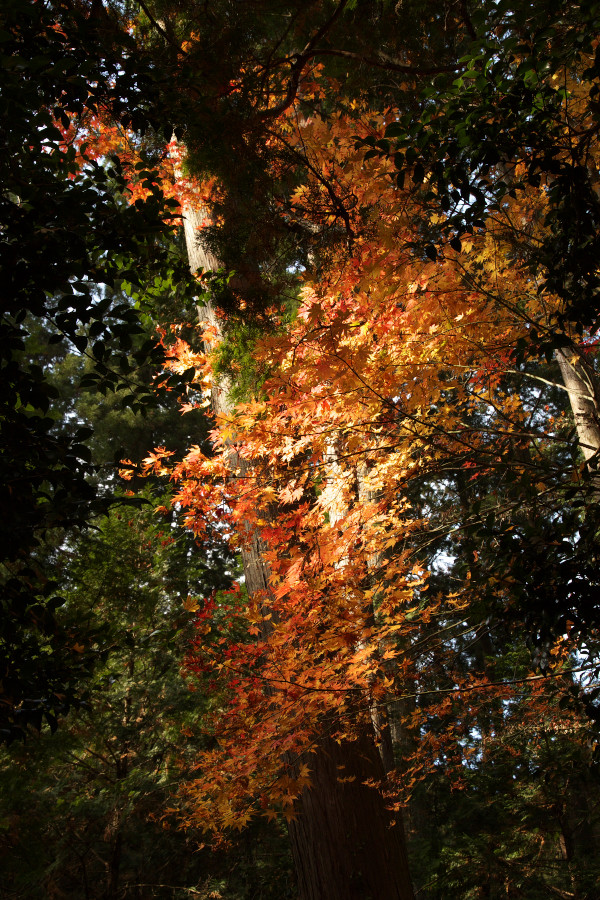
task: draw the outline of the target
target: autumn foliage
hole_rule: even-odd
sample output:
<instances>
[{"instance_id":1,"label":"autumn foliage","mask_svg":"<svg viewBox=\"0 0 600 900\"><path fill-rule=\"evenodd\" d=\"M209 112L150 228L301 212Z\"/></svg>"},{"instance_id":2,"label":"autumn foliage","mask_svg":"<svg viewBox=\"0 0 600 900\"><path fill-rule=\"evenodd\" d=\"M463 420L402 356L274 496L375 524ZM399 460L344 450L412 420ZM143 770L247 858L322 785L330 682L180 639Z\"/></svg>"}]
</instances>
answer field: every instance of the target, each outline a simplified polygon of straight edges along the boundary
<instances>
[{"instance_id":1,"label":"autumn foliage","mask_svg":"<svg viewBox=\"0 0 600 900\"><path fill-rule=\"evenodd\" d=\"M268 836L287 834L297 880L281 890L302 900L392 900L560 896L591 900L598 896L600 664L600 373L600 101L600 4L517 0L374 3L364 0L212 1L12 0L2 19L8 144L0 235L11 301L3 318L9 394L4 426L9 502L4 643L13 655L0 678L4 741L43 727L69 730L70 678L95 684L90 710L106 706L81 757L84 792L110 811L103 837L73 793L72 820L87 849L66 854L80 865L86 894L104 889L84 867L99 840L111 847L106 894L179 890L176 857L142 884L146 857L135 833L135 880L122 852L128 807L162 825L190 828L181 842L219 850L241 845L256 877L245 883L246 861L218 888L196 879L192 894L244 896L275 896L289 873L271 880L260 862L259 838L274 868L281 865ZM123 479L151 476L143 496L124 490L89 455L119 403L147 452L146 460L121 460ZM156 512L170 520L158 533L142 516L129 519L124 555L120 512L101 541L84 536L111 503L141 505L166 481ZM170 400L186 416L181 430L161 425ZM8 852L29 839L4 828ZM58 624L78 625L61 643ZM104 801L106 777L117 800Z\"/></svg>"},{"instance_id":2,"label":"autumn foliage","mask_svg":"<svg viewBox=\"0 0 600 900\"><path fill-rule=\"evenodd\" d=\"M482 520L479 511L467 511L464 497L483 492L499 535L512 531L525 501L505 485L526 480L550 510L564 488L585 490L585 471L556 459L556 445L568 445L566 412L546 413L539 395L527 388L550 383L541 373L545 358L530 344L531 332L560 335L574 349L574 334L560 316L560 300L536 281L526 264L529 249L544 237L544 192L515 193L482 227L445 245L435 260L418 248L419 228L433 213L415 183L399 189L391 159L368 152L368 140L379 140L394 117L355 108L351 116L328 119L287 116L280 139L301 149L310 166L290 205L319 228L339 224L345 236L325 252L316 271L304 274L295 318L258 342L255 364L268 375L260 393L215 420L212 457L195 448L175 464L159 451L147 459L147 469L170 475L179 488L175 499L200 541L209 525L220 528L238 552L258 536L270 574L269 590L247 597L240 584L226 596L198 599L198 636L186 666L191 675L222 687L212 723L213 745L197 762L198 776L186 790L190 820L208 829L241 828L254 813L294 815L294 802L310 784L312 755L325 735L341 741L357 739L363 722L372 722L383 746L392 718L410 748L380 785L392 809L409 800L414 785L443 762L459 790L468 765L504 733L558 729L561 672L569 685L573 648L568 627L554 642L542 673L525 653L513 679L483 653L466 669L464 647L479 640L490 612L482 599L492 591L496 606L510 608L513 578L509 569L482 572L479 551L466 540L469 523ZM217 335L211 325L204 336L213 353L194 352L180 340L173 351L173 367L197 366L197 384L208 397ZM585 731L585 718L576 704L568 714L572 735ZM440 498L441 513L422 498L426 483ZM342 222L332 193L347 212ZM439 578L445 567L455 574L445 582ZM454 500L458 480L465 496Z\"/></svg>"}]
</instances>

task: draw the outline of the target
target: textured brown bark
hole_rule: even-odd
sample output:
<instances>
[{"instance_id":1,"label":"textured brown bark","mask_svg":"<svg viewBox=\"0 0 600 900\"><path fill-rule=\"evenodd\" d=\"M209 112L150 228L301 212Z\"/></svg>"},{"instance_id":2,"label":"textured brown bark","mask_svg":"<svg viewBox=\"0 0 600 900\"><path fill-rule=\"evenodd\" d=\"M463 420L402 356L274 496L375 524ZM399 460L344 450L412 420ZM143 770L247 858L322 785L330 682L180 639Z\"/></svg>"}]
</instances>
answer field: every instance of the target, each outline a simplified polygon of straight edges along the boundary
<instances>
[{"instance_id":1,"label":"textured brown bark","mask_svg":"<svg viewBox=\"0 0 600 900\"><path fill-rule=\"evenodd\" d=\"M298 819L290 823L289 830L299 883L299 897L303 900L412 900L413 892L409 874L402 823L393 824L377 790L364 784L369 778L380 782L384 777L382 762L374 743L372 731L366 728L359 740L351 743L323 739L317 753L308 761L312 768L310 789L305 790L300 801Z\"/></svg>"},{"instance_id":2,"label":"textured brown bark","mask_svg":"<svg viewBox=\"0 0 600 900\"><path fill-rule=\"evenodd\" d=\"M304 790L296 805L298 818L290 824L289 831L299 887L299 900L413 900L413 892L408 869L402 823L394 825L379 792L363 783L369 779L381 782L385 776L372 727L367 725L359 741L338 743L325 736L307 760L311 773L311 787ZM249 528L242 557L247 591L269 591L269 570L262 556L260 537ZM199 235L200 222L206 217L204 212L185 210L183 218L191 270L219 268L217 260L203 248ZM229 412L227 383L220 383L213 387L213 408L217 414ZM251 464L240 458L232 447L230 458L236 477L244 477ZM218 326L218 321L212 306L199 309L200 318Z\"/></svg>"}]
</instances>

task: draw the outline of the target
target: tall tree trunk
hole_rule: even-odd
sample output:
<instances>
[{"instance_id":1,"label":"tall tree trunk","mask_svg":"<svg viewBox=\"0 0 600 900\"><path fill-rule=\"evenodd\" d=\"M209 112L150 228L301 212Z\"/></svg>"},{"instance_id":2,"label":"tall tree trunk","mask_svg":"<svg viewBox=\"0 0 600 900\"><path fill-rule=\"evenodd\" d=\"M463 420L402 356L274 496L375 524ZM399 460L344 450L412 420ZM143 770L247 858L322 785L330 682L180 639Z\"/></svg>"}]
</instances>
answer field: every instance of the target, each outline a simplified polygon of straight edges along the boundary
<instances>
[{"instance_id":1,"label":"tall tree trunk","mask_svg":"<svg viewBox=\"0 0 600 900\"><path fill-rule=\"evenodd\" d=\"M366 725L358 740L336 742L325 735L306 760L311 770L311 786L304 790L297 803L298 818L290 823L289 832L298 881L300 900L412 900L414 895L409 874L402 824L393 824L380 792L364 784L366 780L382 781L385 775L372 727ZM248 593L269 590L269 569L262 556L263 550L259 536L249 526L242 560ZM191 270L216 269L219 262L201 245L201 223L206 217L205 211L184 209L185 232ZM221 383L213 387L213 406L217 414L228 413L227 384ZM232 466L242 474L252 464L242 459L232 450ZM201 310L201 317L218 326L218 319L213 309L209 307Z\"/></svg>"},{"instance_id":2,"label":"tall tree trunk","mask_svg":"<svg viewBox=\"0 0 600 900\"><path fill-rule=\"evenodd\" d=\"M358 740L351 743L323 739L312 762L311 787L302 794L298 819L290 823L289 830L299 884L299 897L303 900L410 900L413 894L408 868L402 823L393 825L378 790L364 784L368 780L382 781L384 777L383 765L374 741L372 729L366 725Z\"/></svg>"},{"instance_id":3,"label":"tall tree trunk","mask_svg":"<svg viewBox=\"0 0 600 900\"><path fill-rule=\"evenodd\" d=\"M561 373L564 385L568 393L581 450L587 463L600 451L600 389L597 376L593 369L577 354L557 349L555 354Z\"/></svg>"}]
</instances>

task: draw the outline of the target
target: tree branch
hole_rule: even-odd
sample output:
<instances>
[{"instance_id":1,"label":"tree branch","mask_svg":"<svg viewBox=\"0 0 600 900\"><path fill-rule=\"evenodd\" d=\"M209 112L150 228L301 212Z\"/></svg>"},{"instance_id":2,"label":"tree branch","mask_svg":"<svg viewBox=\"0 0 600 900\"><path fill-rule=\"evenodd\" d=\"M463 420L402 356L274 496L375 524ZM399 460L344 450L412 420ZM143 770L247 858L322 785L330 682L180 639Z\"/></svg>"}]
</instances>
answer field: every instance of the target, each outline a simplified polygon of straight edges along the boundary
<instances>
[{"instance_id":1,"label":"tree branch","mask_svg":"<svg viewBox=\"0 0 600 900\"><path fill-rule=\"evenodd\" d=\"M453 65L435 66L423 68L402 64L379 57L369 57L355 52L331 48L316 48L307 54L309 59L319 56L333 56L345 58L364 63L369 66L413 76L419 78L437 74L454 72L463 67L457 64Z\"/></svg>"},{"instance_id":2,"label":"tree branch","mask_svg":"<svg viewBox=\"0 0 600 900\"><path fill-rule=\"evenodd\" d=\"M177 53L186 56L188 55L186 51L172 39L162 24L154 18L144 1L145 0L136 0L136 1L147 17L152 25L170 45L176 49Z\"/></svg>"}]
</instances>

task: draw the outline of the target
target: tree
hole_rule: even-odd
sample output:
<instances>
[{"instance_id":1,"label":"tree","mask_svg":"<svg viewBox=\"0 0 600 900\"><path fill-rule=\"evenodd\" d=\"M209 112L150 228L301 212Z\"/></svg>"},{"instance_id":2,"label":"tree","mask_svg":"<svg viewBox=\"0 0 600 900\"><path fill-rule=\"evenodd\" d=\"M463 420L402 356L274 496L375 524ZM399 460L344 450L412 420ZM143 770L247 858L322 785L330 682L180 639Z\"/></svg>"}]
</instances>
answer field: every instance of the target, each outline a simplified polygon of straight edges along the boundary
<instances>
[{"instance_id":1,"label":"tree","mask_svg":"<svg viewBox=\"0 0 600 900\"><path fill-rule=\"evenodd\" d=\"M179 670L191 636L197 591L210 592L229 586L237 567L215 535L206 553L198 553L192 535L178 527L173 512L158 520L153 508L170 500L146 481L142 506L121 506L93 519L85 532L66 532L44 549L46 569L57 581L56 589L66 600L56 613L57 627L68 636L82 673L74 688L79 701L56 733L29 734L27 742L14 744L0 755L0 847L3 897L32 898L59 891L73 897L151 897L174 893L234 898L286 896L291 889L290 867L281 830L265 822L229 849L198 848L202 836L183 832L166 815L177 786L187 777L198 748L210 740L201 726L208 706L219 703L215 691L190 691ZM55 429L74 419L94 431L88 443L100 489L106 490L113 478L113 458L137 458L155 442L178 450L206 433L205 417L200 409L181 416L175 393L158 399L153 409L136 412L120 403L124 390L105 397L78 390L87 361L43 339L31 333L26 346L31 359L43 357L46 380L58 396L51 410Z\"/></svg>"},{"instance_id":2,"label":"tree","mask_svg":"<svg viewBox=\"0 0 600 900\"><path fill-rule=\"evenodd\" d=\"M313 804L312 816L304 818L306 829L302 837L297 838L298 862L304 861L307 878L301 879L303 891L309 896L316 896L328 891L330 896L337 890L341 896L347 896L354 891L363 896L365 890L372 890L376 896L409 895L410 891L405 868L401 861L403 852L397 845L393 850L389 837L385 848L385 831L380 830L385 815L380 806L380 802L361 789L357 792L364 795L362 814L366 813L367 807L371 806L369 821L373 823L373 827L367 826L364 818L360 822L361 813L357 813L357 795L350 797L347 814L338 814L335 824L337 831L336 838L325 855L319 842L321 829L317 825L310 835L310 823L319 823L319 812ZM221 120L215 111L222 114L224 105L233 113L233 122L227 121L227 139L241 137L240 176L237 181L237 190L231 191L231 178L224 206L225 211L231 210L233 215L225 215L225 228L220 231L228 236L225 242L236 248L236 268L242 267L241 280L246 289L242 292L248 297L256 297L267 284L260 275L261 261L266 251L272 260L274 244L266 240L262 228L258 244L254 244L254 252L245 254L239 258L240 240L244 249L248 250L248 231L234 231L232 240L231 224L237 219L240 205L247 209L257 210L251 199L255 191L247 189L252 185L256 188L257 163L261 163L261 152L265 147L264 134L260 136L256 145L245 139L249 131L234 135L238 119L243 130L248 123L248 108L242 104L242 115L235 116L236 97L233 105L228 102L216 107L214 94L208 98L211 121L210 126L202 114L205 110L196 106L200 111L190 123L186 110L183 117L186 124L186 142L188 149L198 158L198 149L212 154L212 160L217 161L211 139L216 133L215 125ZM338 20L346 4L341 2L323 23L322 27L316 29L308 43L304 54L292 66L290 84L286 100L279 106L266 112L267 118L285 111L294 99L303 67L318 54L314 51L318 41L328 36L328 32ZM371 830L371 843L361 863L363 883L356 879L356 866L349 859L343 869L344 875L340 878L334 870L336 853L339 861L339 848L344 842L344 831L350 821L356 821L355 839L359 844L367 841L367 835ZM369 755L372 775L383 774L377 752L371 736L371 726L367 718L362 743L348 742L344 752L350 761L349 771L356 769L348 778L363 781L366 773L359 761L361 756ZM167 52L178 52L178 42L175 37L178 24L176 19L165 19L161 9L161 20L155 19L149 14L150 22L168 43ZM326 796L332 798L331 809L335 804L335 798L341 799L346 791L335 786L335 770L330 763L336 744L330 744L324 739L327 745L319 755L324 762L329 756L327 777L323 774L329 788ZM242 55L248 52L248 35L252 46L251 55L256 51L256 28L246 20L241 27L239 18L233 26L238 28L237 35L241 37ZM400 863L399 881L395 883L395 877L391 872L388 878L385 873L389 866L376 864L379 852L396 854ZM268 63L263 72L263 89L259 86L258 103L265 97L269 106L270 76ZM188 44L185 50L186 62L190 62L193 52L197 53L201 50L203 58L207 47L203 39ZM248 553L249 557L253 552L255 558L253 567L255 571L264 570L264 562L257 558L258 546ZM343 204L337 202L336 219L340 216L347 221ZM198 71L193 65L186 68L186 72L198 76ZM192 93L196 102L199 98L196 86L192 84ZM195 133L202 136L200 147L195 145ZM336 815L329 817L330 828L334 826ZM316 875L319 865L323 865L322 875ZM219 91L216 96L227 96L229 92ZM227 264L227 256L220 252L220 257ZM266 222L264 209L260 221ZM264 191L259 202L264 205ZM226 302L226 293L221 299L221 303ZM289 43L297 39L297 31ZM304 159L300 154L300 164L304 165ZM210 129L210 135L207 140L207 125ZM223 63L218 68L220 77ZM283 69L288 68L285 59ZM262 257L259 255L262 242ZM203 83L200 90L206 90ZM282 62L276 64L275 71ZM268 85L265 95L264 85ZM239 47L237 39L234 46ZM252 235L257 233L253 228ZM273 12L267 9L269 15Z\"/></svg>"},{"instance_id":3,"label":"tree","mask_svg":"<svg viewBox=\"0 0 600 900\"><path fill-rule=\"evenodd\" d=\"M285 774L281 777L275 776L288 822L301 897L339 896L412 897L401 825L391 819L378 794L370 789L367 782L382 778L384 770L368 719L350 741L334 733L335 722L329 722L312 745L311 780L307 781L308 765L297 755L303 739L295 746L290 734L286 735L275 759L275 773L284 748ZM238 525L246 588L252 604L258 603L263 608L274 599L272 590L273 566L268 544L258 530L252 516L243 515ZM201 212L188 205L184 210L189 257L193 269L210 259L201 244ZM235 438L226 440L225 451L228 464L234 466L235 477L250 480L254 475L254 466L236 452ZM213 407L218 417L232 414L228 399L229 383L221 378L212 384ZM226 800L221 813L225 825L244 826L251 814ZM258 626L252 625L249 632L259 634L268 643L274 631L271 611ZM213 338L221 332L210 301L202 315L208 315ZM267 695L276 698L277 694L267 675L263 685ZM273 514L268 504L258 509L273 522ZM295 799L301 808L297 819L289 810ZM232 758L226 762L226 769L241 762ZM329 836L328 846L323 846L323 833ZM189 357L181 342L177 350ZM252 778L253 759L251 755L249 771ZM303 790L310 783L312 793ZM150 463L156 465L156 456ZM256 650L253 644L252 659Z\"/></svg>"},{"instance_id":4,"label":"tree","mask_svg":"<svg viewBox=\"0 0 600 900\"><path fill-rule=\"evenodd\" d=\"M375 128L372 117L368 123L338 121L332 136L331 122L301 123L298 137L317 170L338 166L358 194L355 215L363 230L351 250L331 251L328 267L308 289L294 324L261 344L260 360L270 373L263 397L221 416L225 427L222 458L214 462L195 451L174 471L183 483L177 501L191 509L190 521L200 530L199 512L229 507L232 522L254 522L271 570L269 583L247 612L258 641L236 646L215 667L233 671L231 710L219 724L222 746L203 758L209 775L191 787L196 821L229 824L248 817L247 803L291 806L310 777L310 763L295 773L288 756L321 741L324 726L341 742L361 739L361 725L376 715L377 702L413 691L422 682L421 659L429 651L428 623L451 621L442 663L458 697L493 688L488 671L460 672L453 630L470 618L469 633L478 630L477 615L491 610L478 599L477 554L460 560L467 569L453 592L426 595L420 549L438 538L409 508L407 493L425 479L446 483L461 468L482 483L496 482L496 494L486 506L486 517L501 518L495 541L514 533L525 492L500 500L498 482L507 471L527 488L548 493L547 516L578 472L552 462L553 435L544 417L536 422L531 396L510 388L511 350L522 345L534 316L546 318L556 299L533 290L530 276L515 266L510 227L490 221L461 257L455 249L437 262L414 254L412 238L420 215L419 200L390 186L389 171L356 148L356 131ZM467 748L468 725L482 701L474 700L462 713L464 733L452 726L457 762ZM493 588L496 612L510 598L509 572ZM317 177L296 196L305 209L322 186ZM442 745L431 730L419 753L429 741L431 765L437 763ZM505 213L509 225L531 211L517 200ZM480 511L470 523L468 509L463 508L462 528L481 525ZM495 702L507 701L512 688L499 683ZM540 378L533 353L524 377ZM566 596L573 603L572 575L567 577ZM209 475L217 479L213 493L206 489ZM559 665L572 666L566 649ZM429 711L430 724L441 713ZM446 535L457 526L447 521ZM528 456L535 441L537 457ZM421 656L407 652L413 644Z\"/></svg>"},{"instance_id":5,"label":"tree","mask_svg":"<svg viewBox=\"0 0 600 900\"><path fill-rule=\"evenodd\" d=\"M87 157L82 171L73 143L73 120L107 106L125 122L141 127L148 121L142 96L152 81L140 58L134 61L126 33L111 36L117 44L99 44L98 23L72 4L7 3L2 10L3 134L0 262L6 290L0 337L3 370L2 429L3 488L2 493L2 610L1 736L10 741L31 723L40 726L44 715L54 729L58 712L66 710L73 697L73 683L83 672L66 634L61 633L54 614L61 601L45 565L42 544L60 529L83 528L107 503L89 481L94 473L86 443L90 432L76 424L57 428L50 409L57 398L43 364L30 355L36 341L47 341L65 353L76 347L91 363L82 383L102 391L125 390L129 404L147 403L152 393L150 382L138 374L144 364L157 371L165 355L147 329L143 309L154 292L187 278L170 242L173 208L155 185L136 205L128 205L122 197L127 185L117 160L105 166ZM148 178L147 168L138 176Z\"/></svg>"},{"instance_id":6,"label":"tree","mask_svg":"<svg viewBox=\"0 0 600 900\"><path fill-rule=\"evenodd\" d=\"M46 732L5 750L0 757L0 856L3 875L0 896L32 899L59 892L64 896L92 898L187 896L242 898L289 896L290 865L279 829L265 823L231 849L200 847L202 835L181 830L166 810L176 804L176 788L189 777L197 750L211 740L202 730L208 707L219 702L215 692L191 691L179 670L193 631L195 591L212 591L217 564L190 552L189 535L158 519L149 505L140 509L115 510L61 552L67 602L59 614L81 634L84 621L87 646L79 651L96 655L93 673L85 685L87 702L65 719L56 735Z\"/></svg>"},{"instance_id":7,"label":"tree","mask_svg":"<svg viewBox=\"0 0 600 900\"><path fill-rule=\"evenodd\" d=\"M216 4L200 23L195 6L144 8L148 27L137 31L140 49L152 44L170 79L160 100L187 146L187 174L214 177L203 185L201 205L211 207L212 224L201 233L205 248L228 269L213 303L231 315L245 309L276 324L254 351L265 385L243 406L218 408L222 453L210 460L195 448L172 472L182 482L178 498L198 535L218 518L259 575L245 609L232 603L232 616L244 619L251 639L229 643L226 625L218 650L199 644L197 666L229 675L229 705L217 723L221 743L202 755L207 774L189 787L196 822L243 825L252 808L293 813L296 802L311 811L292 831L305 866L304 896L411 895L404 870L395 881L370 881L373 860L388 853L381 798L394 810L426 774L443 763L457 787L477 729L488 743L508 723L506 708L519 705L510 678L494 682L490 653L468 653L468 646L486 636L495 652L509 645L506 628L534 624L538 658L528 649L519 683L557 685L595 717L595 684L572 679L574 660L587 652L593 679L596 646L597 547L592 466L580 467L566 409L554 403L560 380L547 366L553 353L591 390L575 424L593 426L595 254L578 250L595 246L595 130L591 34L595 11L585 5L585 35L579 42L574 8L560 5L546 33L528 4L483 4L475 17L465 4L409 5L418 14L404 34L390 26L409 4L372 11L372 4L341 2L307 14L266 1L249 7ZM347 798L353 841L366 847L361 884L350 862L337 879L330 864L342 859L343 826L324 853L311 826L324 820L315 800ZM180 370L195 365L204 389L211 361L180 343L174 347ZM375 744L389 761L388 705L402 757L385 783ZM304 293L290 322L280 312L301 269ZM420 79L439 73L434 99L417 89ZM349 60L356 64L343 92L334 77ZM524 688L521 710L536 708L542 694ZM225 627L209 602L202 628ZM168 469L164 454L155 454L149 467L159 473ZM357 48L357 37L381 44L369 54ZM559 70L568 81L561 93L551 83ZM575 160L572 145L578 139L585 163ZM311 877L324 859L324 882ZM224 59L222 40L231 42L233 53ZM526 100L515 119L514 97ZM380 86L380 72L397 83Z\"/></svg>"}]
</instances>

